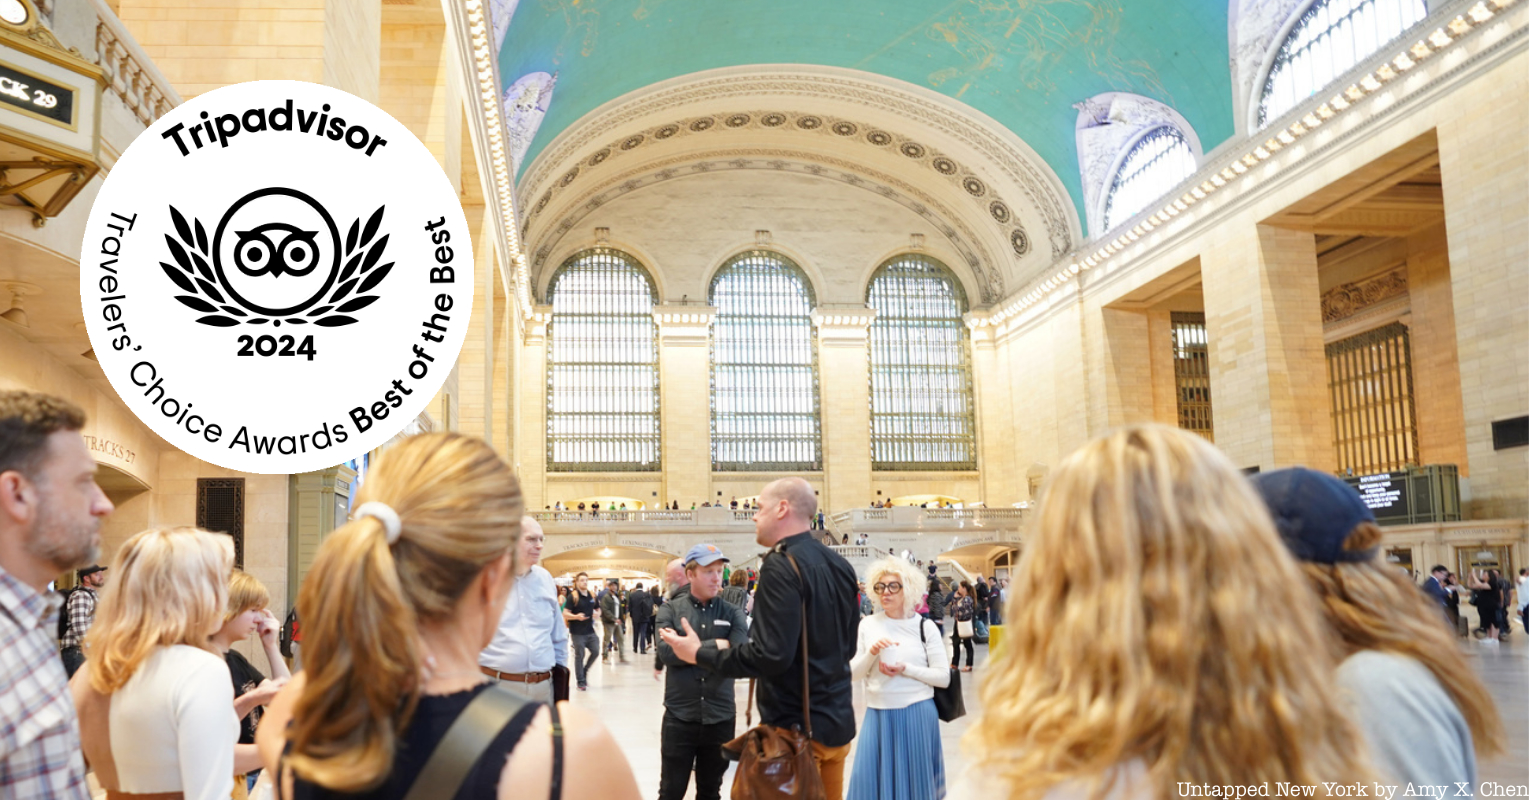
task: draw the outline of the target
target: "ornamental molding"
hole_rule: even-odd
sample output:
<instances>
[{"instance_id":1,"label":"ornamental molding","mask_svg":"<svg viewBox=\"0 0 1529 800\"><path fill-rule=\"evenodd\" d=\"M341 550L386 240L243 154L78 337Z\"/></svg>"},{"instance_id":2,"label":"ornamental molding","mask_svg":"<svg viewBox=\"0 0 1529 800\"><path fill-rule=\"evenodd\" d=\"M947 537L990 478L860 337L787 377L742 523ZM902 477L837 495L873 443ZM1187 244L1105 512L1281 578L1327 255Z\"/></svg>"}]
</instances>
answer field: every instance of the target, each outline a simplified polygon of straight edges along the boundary
<instances>
[{"instance_id":1,"label":"ornamental molding","mask_svg":"<svg viewBox=\"0 0 1529 800\"><path fill-rule=\"evenodd\" d=\"M1361 280L1336 286L1324 293L1320 299L1323 323L1331 323L1353 316L1370 307L1409 293L1405 266L1401 266L1384 273Z\"/></svg>"},{"instance_id":2,"label":"ornamental molding","mask_svg":"<svg viewBox=\"0 0 1529 800\"><path fill-rule=\"evenodd\" d=\"M582 164L602 149L595 144L602 140L625 141L633 134L618 135L640 118L686 107L714 107L730 101L758 104L763 96L831 103L839 107L852 106L888 113L954 140L980 154L998 173L1018 187L1041 218L1053 258L1069 251L1079 239L1071 200L1048 165L1006 129L991 120L977 117L944 96L922 97L904 87L878 83L847 73L759 72L754 68L730 68L701 74L709 76L630 94L592 113L562 132L532 163L520 184L522 199L537 198L555 183L566 179L570 164ZM900 149L910 144L923 148L916 158L948 176L974 172L967 166L950 173L933 164L938 156L913 137L848 120L830 120L824 115L779 111L792 118L790 129L832 135L835 121L857 126L856 133L838 135L879 149L893 144ZM771 112L733 112L709 115L715 124L702 129L726 129L725 119L743 113L755 118ZM824 124L804 128L795 123L806 117L818 117ZM882 143L866 140L871 131L880 131L891 137ZM685 131L701 117L687 117Z\"/></svg>"},{"instance_id":3,"label":"ornamental molding","mask_svg":"<svg viewBox=\"0 0 1529 800\"><path fill-rule=\"evenodd\" d=\"M1017 215L994 188L956 160L920 142L868 124L825 115L771 111L746 111L703 115L654 126L610 141L564 172L555 184L543 191L523 217L522 238L532 240L531 229L545 210L594 172L655 142L679 141L720 131L795 132L854 142L898 154L944 178L975 204L977 218L990 219L1001 238L1009 242L1016 262L1031 253L1031 239ZM627 176L602 176L597 191ZM857 162L837 161L856 171L869 172ZM961 251L970 265L970 247Z\"/></svg>"},{"instance_id":4,"label":"ornamental molding","mask_svg":"<svg viewBox=\"0 0 1529 800\"><path fill-rule=\"evenodd\" d=\"M550 256L561 250L560 243L588 215L604 205L637 190L681 177L734 170L763 170L793 173L842 182L874 193L895 202L926 220L946 237L971 272L984 304L1002 300L1005 282L993 256L960 215L920 189L891 176L844 159L790 150L763 148L744 148L688 153L656 161L613 176L602 185L589 187L584 193L570 199L569 210L536 242L532 263L532 273L541 276ZM540 200L525 216L532 219L547 206ZM1010 242L1017 254L1022 245L1028 251L1028 241L1016 238Z\"/></svg>"}]
</instances>

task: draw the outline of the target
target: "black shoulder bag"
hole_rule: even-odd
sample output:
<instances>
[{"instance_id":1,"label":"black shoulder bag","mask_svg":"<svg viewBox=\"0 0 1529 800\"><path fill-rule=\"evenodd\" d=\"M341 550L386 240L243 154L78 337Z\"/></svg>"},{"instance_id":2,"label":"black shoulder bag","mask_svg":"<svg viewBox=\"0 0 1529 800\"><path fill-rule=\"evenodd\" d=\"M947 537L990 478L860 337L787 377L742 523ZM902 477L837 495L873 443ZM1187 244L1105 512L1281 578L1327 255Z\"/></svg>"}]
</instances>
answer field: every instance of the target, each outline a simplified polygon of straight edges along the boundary
<instances>
[{"instance_id":1,"label":"black shoulder bag","mask_svg":"<svg viewBox=\"0 0 1529 800\"><path fill-rule=\"evenodd\" d=\"M945 688L933 687L935 703L939 719L945 722L951 722L965 715L964 698L962 692L959 668L951 666L950 671L950 680ZM926 620L920 624L920 633L921 643L927 643L925 627L933 623ZM934 663L928 666L935 667Z\"/></svg>"}]
</instances>

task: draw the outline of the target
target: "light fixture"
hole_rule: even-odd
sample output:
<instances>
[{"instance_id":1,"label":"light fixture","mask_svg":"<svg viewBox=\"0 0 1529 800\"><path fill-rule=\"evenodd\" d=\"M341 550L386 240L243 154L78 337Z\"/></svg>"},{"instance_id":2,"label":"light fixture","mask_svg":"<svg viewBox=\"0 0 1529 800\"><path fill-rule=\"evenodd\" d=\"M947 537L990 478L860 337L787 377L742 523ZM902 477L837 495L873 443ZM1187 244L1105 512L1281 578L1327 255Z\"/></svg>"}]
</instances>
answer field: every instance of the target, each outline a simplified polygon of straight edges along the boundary
<instances>
[{"instance_id":1,"label":"light fixture","mask_svg":"<svg viewBox=\"0 0 1529 800\"><path fill-rule=\"evenodd\" d=\"M1476 561L1485 564L1497 564L1496 552L1484 549L1477 552L1474 557Z\"/></svg>"},{"instance_id":2,"label":"light fixture","mask_svg":"<svg viewBox=\"0 0 1529 800\"><path fill-rule=\"evenodd\" d=\"M11 308L0 314L0 317L11 323L23 328L30 328L29 318L23 306L23 296L39 294L41 289L35 285L23 283L12 283L5 286L12 296Z\"/></svg>"},{"instance_id":3,"label":"light fixture","mask_svg":"<svg viewBox=\"0 0 1529 800\"><path fill-rule=\"evenodd\" d=\"M602 549L601 553L602 557L608 558L612 556L612 552L610 548L606 548Z\"/></svg>"}]
</instances>

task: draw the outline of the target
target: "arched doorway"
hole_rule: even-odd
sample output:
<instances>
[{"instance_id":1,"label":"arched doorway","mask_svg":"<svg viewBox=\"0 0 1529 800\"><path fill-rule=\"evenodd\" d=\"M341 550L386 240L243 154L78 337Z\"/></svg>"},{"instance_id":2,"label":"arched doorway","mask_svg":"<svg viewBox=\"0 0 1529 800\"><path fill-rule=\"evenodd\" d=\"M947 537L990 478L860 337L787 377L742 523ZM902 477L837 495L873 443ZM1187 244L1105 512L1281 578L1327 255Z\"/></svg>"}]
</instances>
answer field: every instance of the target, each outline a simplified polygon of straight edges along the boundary
<instances>
[{"instance_id":1,"label":"arched doorway","mask_svg":"<svg viewBox=\"0 0 1529 800\"><path fill-rule=\"evenodd\" d=\"M565 551L543 559L542 566L548 570L558 582L570 581L579 571L588 573L593 583L613 578L621 580L624 585L637 581L648 583L659 580L668 561L679 556L661 550L626 546L592 546Z\"/></svg>"}]
</instances>

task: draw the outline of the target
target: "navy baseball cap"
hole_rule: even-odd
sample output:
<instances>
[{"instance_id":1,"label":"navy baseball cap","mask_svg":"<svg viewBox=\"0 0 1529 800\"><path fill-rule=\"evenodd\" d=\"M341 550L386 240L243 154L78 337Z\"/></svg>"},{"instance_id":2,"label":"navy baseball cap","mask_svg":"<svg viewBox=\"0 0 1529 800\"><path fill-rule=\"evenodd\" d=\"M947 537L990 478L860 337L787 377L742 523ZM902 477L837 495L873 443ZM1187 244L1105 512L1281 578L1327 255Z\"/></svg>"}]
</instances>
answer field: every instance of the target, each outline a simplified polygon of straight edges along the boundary
<instances>
[{"instance_id":1,"label":"navy baseball cap","mask_svg":"<svg viewBox=\"0 0 1529 800\"><path fill-rule=\"evenodd\" d=\"M691 548L685 556L684 563L688 565L693 562L700 566L706 566L720 560L725 561L729 560L717 546L709 544L698 544Z\"/></svg>"},{"instance_id":2,"label":"navy baseball cap","mask_svg":"<svg viewBox=\"0 0 1529 800\"><path fill-rule=\"evenodd\" d=\"M1302 561L1326 564L1361 562L1373 559L1379 550L1378 546L1356 551L1345 550L1342 543L1359 524L1375 521L1375 517L1356 490L1335 476L1301 467L1294 467L1256 474L1250 479L1268 508L1279 532L1292 553Z\"/></svg>"}]
</instances>

